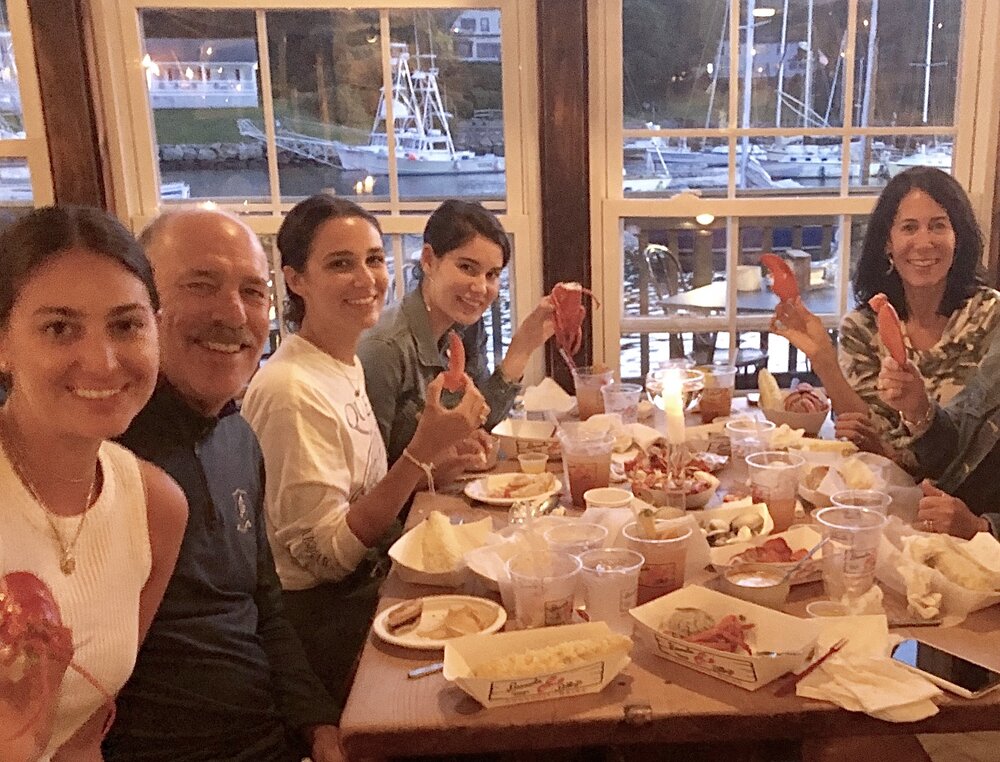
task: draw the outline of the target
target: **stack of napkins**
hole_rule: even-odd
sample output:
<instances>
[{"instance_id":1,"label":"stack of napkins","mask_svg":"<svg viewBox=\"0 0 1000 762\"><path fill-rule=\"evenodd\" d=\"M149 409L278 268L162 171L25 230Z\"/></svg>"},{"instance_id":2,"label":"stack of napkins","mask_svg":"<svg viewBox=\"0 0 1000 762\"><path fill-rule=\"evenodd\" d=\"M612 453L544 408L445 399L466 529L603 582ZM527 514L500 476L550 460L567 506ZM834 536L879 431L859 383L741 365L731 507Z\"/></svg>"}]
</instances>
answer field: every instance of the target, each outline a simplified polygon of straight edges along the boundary
<instances>
[{"instance_id":1,"label":"stack of napkins","mask_svg":"<svg viewBox=\"0 0 1000 762\"><path fill-rule=\"evenodd\" d=\"M797 684L797 696L828 701L850 711L863 712L879 719L895 722L910 722L922 720L937 713L938 709L932 700L942 693L933 683L889 659L890 643L887 620L884 615L825 618L821 620L823 628L817 640L817 659L841 638L847 638L847 645Z\"/></svg>"}]
</instances>

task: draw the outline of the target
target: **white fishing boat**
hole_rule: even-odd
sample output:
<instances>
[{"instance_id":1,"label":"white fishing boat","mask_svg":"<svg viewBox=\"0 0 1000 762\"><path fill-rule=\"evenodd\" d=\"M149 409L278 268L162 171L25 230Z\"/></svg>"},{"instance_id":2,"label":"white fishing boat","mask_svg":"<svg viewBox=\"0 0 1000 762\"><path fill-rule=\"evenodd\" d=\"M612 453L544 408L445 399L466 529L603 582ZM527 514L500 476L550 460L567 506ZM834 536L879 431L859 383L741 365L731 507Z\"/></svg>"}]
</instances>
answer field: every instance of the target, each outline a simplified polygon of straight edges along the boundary
<instances>
[{"instance_id":1,"label":"white fishing boat","mask_svg":"<svg viewBox=\"0 0 1000 762\"><path fill-rule=\"evenodd\" d=\"M952 146L947 144L931 147L921 144L915 153L888 162L888 169L890 178L909 168L916 166L934 167L950 173L952 166Z\"/></svg>"},{"instance_id":2,"label":"white fishing boat","mask_svg":"<svg viewBox=\"0 0 1000 762\"><path fill-rule=\"evenodd\" d=\"M391 116L395 141L395 156L398 175L442 175L503 172L505 168L504 158L492 154L478 155L471 151L455 149L449 122L451 115L444 108L437 81L438 68L434 65L435 54L410 54L407 43L391 43L391 59L393 74ZM343 169L360 171L373 175L386 175L389 171L389 140L387 132L388 120L386 94L382 88L369 141L367 145L349 145L338 141L334 144ZM411 58L417 64L410 69ZM426 58L427 69L421 67Z\"/></svg>"}]
</instances>

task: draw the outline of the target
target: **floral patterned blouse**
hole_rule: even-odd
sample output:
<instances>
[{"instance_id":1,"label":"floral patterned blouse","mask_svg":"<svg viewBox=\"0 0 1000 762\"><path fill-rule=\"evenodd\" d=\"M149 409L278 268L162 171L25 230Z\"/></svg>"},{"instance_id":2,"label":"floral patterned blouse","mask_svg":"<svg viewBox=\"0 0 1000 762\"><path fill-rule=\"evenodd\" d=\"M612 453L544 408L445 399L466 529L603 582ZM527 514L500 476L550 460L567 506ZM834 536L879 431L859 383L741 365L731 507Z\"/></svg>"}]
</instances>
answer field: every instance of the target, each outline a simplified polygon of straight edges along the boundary
<instances>
[{"instance_id":1,"label":"floral patterned blouse","mask_svg":"<svg viewBox=\"0 0 1000 762\"><path fill-rule=\"evenodd\" d=\"M961 390L970 374L977 368L990 343L990 335L1000 321L1000 293L983 285L952 314L936 346L923 350L916 350L910 344L904 323L903 329L908 358L918 367L926 382L927 392L931 398L944 406ZM898 449L906 449L911 441L898 413L879 399L876 384L882 358L888 354L878 335L874 312L866 305L847 314L840 325L839 362L845 377L862 399L870 405L875 424L879 427L885 440Z\"/></svg>"}]
</instances>

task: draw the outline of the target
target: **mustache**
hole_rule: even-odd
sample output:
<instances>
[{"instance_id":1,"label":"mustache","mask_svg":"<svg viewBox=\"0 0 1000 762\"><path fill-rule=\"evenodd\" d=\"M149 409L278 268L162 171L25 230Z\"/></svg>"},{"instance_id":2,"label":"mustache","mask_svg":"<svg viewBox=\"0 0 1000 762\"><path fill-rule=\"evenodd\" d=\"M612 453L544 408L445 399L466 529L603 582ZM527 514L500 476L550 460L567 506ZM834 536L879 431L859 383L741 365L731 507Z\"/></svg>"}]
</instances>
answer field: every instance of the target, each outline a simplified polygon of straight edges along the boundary
<instances>
[{"instance_id":1,"label":"mustache","mask_svg":"<svg viewBox=\"0 0 1000 762\"><path fill-rule=\"evenodd\" d=\"M221 324L213 324L197 332L193 338L198 341L220 344L234 344L252 347L256 342L252 334L244 328L235 328Z\"/></svg>"}]
</instances>

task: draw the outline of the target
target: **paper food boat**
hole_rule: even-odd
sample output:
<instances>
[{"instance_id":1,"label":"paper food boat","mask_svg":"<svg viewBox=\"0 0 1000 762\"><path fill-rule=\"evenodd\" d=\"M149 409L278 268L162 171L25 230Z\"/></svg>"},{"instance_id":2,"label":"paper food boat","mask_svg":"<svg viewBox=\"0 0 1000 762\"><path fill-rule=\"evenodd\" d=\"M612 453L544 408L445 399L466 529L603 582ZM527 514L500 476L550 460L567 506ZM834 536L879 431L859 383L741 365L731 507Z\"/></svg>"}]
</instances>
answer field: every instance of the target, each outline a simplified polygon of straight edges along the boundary
<instances>
[{"instance_id":1,"label":"paper food boat","mask_svg":"<svg viewBox=\"0 0 1000 762\"><path fill-rule=\"evenodd\" d=\"M396 564L397 573L404 582L445 587L459 587L464 583L467 572L462 556L467 552L484 544L492 528L492 519L487 517L477 521L453 526L458 547L460 560L458 565L449 571L435 572L426 570L423 563L423 539L428 526L426 521L422 521L399 538L389 549L389 556Z\"/></svg>"},{"instance_id":2,"label":"paper food boat","mask_svg":"<svg viewBox=\"0 0 1000 762\"><path fill-rule=\"evenodd\" d=\"M486 635L467 636L449 641L444 650L444 676L487 708L600 692L631 662L628 652L621 650L612 651L599 660L579 663L563 668L515 678L481 678L473 676L473 671L479 666L495 658L574 640L606 637L613 634L605 622L558 626Z\"/></svg>"},{"instance_id":3,"label":"paper food boat","mask_svg":"<svg viewBox=\"0 0 1000 762\"><path fill-rule=\"evenodd\" d=\"M723 572L734 557L753 547L761 546L771 539L782 538L792 550L810 549L822 540L822 536L814 527L807 525L796 525L784 532L766 536L760 536L747 543L736 543L710 548L709 554L712 566L716 571ZM822 548L792 577L792 585L819 580L821 576ZM793 566L795 562L773 563L767 564L782 573Z\"/></svg>"},{"instance_id":4,"label":"paper food boat","mask_svg":"<svg viewBox=\"0 0 1000 762\"><path fill-rule=\"evenodd\" d=\"M508 418L500 422L491 432L500 438L500 451L507 459L513 459L521 454L539 452L547 454L551 460L561 459L561 448L555 433L555 425L548 421L538 421Z\"/></svg>"},{"instance_id":5,"label":"paper food boat","mask_svg":"<svg viewBox=\"0 0 1000 762\"><path fill-rule=\"evenodd\" d=\"M745 515L758 515L762 523L759 530L753 532L751 540L756 538L770 535L774 528L774 522L765 503L753 503L749 497L740 500L721 504L721 506L688 512L696 520L703 530L708 530L710 522L717 520L731 522L738 517Z\"/></svg>"},{"instance_id":6,"label":"paper food boat","mask_svg":"<svg viewBox=\"0 0 1000 762\"><path fill-rule=\"evenodd\" d=\"M803 665L812 652L819 629L819 624L747 602L698 586L689 586L632 609L630 613L636 621L635 637L656 655L749 690L756 690L780 676ZM709 614L717 621L729 614L741 615L756 627L749 639L754 653L766 651L780 654L771 656L724 652L674 637L660 630L661 625L679 608L697 608Z\"/></svg>"}]
</instances>

